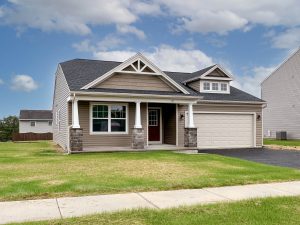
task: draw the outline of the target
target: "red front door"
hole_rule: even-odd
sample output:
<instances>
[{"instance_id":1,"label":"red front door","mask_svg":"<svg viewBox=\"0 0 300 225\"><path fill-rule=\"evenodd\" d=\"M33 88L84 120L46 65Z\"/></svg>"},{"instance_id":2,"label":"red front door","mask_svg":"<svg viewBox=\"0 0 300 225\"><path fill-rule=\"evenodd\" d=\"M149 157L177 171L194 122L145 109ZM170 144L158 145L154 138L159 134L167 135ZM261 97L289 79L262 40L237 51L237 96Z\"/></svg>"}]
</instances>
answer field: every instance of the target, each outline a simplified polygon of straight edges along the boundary
<instances>
[{"instance_id":1,"label":"red front door","mask_svg":"<svg viewBox=\"0 0 300 225\"><path fill-rule=\"evenodd\" d=\"M160 142L160 113L161 113L159 108L154 108L152 109L148 109L148 131L149 139L147 140L155 142Z\"/></svg>"}]
</instances>

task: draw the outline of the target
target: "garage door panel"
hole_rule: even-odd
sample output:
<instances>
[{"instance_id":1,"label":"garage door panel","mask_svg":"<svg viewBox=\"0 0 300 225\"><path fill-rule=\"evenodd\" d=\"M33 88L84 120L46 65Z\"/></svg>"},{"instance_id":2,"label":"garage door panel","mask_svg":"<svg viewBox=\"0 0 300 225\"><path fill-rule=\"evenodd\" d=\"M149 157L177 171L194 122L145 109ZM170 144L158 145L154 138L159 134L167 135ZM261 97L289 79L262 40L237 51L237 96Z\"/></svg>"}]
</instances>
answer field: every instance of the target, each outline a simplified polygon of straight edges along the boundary
<instances>
[{"instance_id":1,"label":"garage door panel","mask_svg":"<svg viewBox=\"0 0 300 225\"><path fill-rule=\"evenodd\" d=\"M195 113L194 117L195 121L195 124L198 129L198 147L203 148L222 148L245 147L252 147L254 142L253 139L254 130L253 123L253 114L239 114L201 113Z\"/></svg>"}]
</instances>

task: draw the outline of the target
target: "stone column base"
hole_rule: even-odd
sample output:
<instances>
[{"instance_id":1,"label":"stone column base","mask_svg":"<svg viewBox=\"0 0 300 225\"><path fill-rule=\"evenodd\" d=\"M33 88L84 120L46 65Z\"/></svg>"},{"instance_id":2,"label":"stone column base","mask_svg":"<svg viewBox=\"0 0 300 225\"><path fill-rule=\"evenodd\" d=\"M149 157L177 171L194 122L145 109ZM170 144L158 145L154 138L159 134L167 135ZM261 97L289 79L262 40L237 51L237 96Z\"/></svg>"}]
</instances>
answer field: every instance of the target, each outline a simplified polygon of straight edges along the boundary
<instances>
[{"instance_id":1,"label":"stone column base","mask_svg":"<svg viewBox=\"0 0 300 225\"><path fill-rule=\"evenodd\" d=\"M197 147L197 128L185 128L184 131L184 147Z\"/></svg>"},{"instance_id":2,"label":"stone column base","mask_svg":"<svg viewBox=\"0 0 300 225\"><path fill-rule=\"evenodd\" d=\"M133 128L132 131L132 148L135 149L144 149L144 129L142 128Z\"/></svg>"},{"instance_id":3,"label":"stone column base","mask_svg":"<svg viewBox=\"0 0 300 225\"><path fill-rule=\"evenodd\" d=\"M81 128L70 128L70 151L83 151L83 129Z\"/></svg>"}]
</instances>

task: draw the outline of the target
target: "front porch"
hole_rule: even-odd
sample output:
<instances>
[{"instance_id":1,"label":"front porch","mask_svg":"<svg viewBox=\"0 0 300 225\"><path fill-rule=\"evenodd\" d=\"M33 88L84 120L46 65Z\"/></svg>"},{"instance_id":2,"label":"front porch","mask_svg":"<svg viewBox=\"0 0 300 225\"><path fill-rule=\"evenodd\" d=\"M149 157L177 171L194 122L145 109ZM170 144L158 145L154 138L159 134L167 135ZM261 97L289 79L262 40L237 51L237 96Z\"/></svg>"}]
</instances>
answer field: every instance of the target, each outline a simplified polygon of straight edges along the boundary
<instances>
[{"instance_id":1,"label":"front porch","mask_svg":"<svg viewBox=\"0 0 300 225\"><path fill-rule=\"evenodd\" d=\"M136 100L132 98L120 99L112 99L112 102L102 98L83 98L77 95L76 98L70 99L69 110L69 114L72 119L68 121L71 125L69 135L69 140L68 153L91 152L133 151L162 150L174 150L193 149L196 147L195 142L194 133L189 130L194 130L193 113L193 103L187 101L177 100L177 102L172 99L162 99L158 100L150 99L144 100L140 98ZM186 119L184 113L178 113L178 106L186 106L187 112L187 126L184 127L184 131L180 130ZM189 143L192 136L194 143Z\"/></svg>"}]
</instances>

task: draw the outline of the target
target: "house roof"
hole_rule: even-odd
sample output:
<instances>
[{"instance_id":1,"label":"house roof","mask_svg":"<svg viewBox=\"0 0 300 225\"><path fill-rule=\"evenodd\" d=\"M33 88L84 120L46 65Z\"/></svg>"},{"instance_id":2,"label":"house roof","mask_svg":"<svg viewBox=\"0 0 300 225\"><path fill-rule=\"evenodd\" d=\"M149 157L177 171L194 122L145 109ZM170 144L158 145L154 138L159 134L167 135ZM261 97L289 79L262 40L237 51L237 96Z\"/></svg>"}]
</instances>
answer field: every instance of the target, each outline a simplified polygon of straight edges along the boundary
<instances>
[{"instance_id":1,"label":"house roof","mask_svg":"<svg viewBox=\"0 0 300 225\"><path fill-rule=\"evenodd\" d=\"M52 111L50 110L20 110L20 114L19 119L22 120L52 120Z\"/></svg>"},{"instance_id":2,"label":"house roof","mask_svg":"<svg viewBox=\"0 0 300 225\"><path fill-rule=\"evenodd\" d=\"M185 93L157 91L137 90L114 89L100 88L93 88L82 90L81 88L114 68L123 62L107 61L96 60L80 59L72 60L60 63L60 65L66 78L69 87L71 91L94 92L103 92L126 93L150 94L167 95L182 95L187 96ZM192 73L176 72L164 71L165 75L166 74L182 87L189 92L191 96L198 96L203 98L203 100L209 100L213 101L217 100L232 101L242 101L265 102L258 98L236 88L232 87L230 94L200 93L185 85L184 86L184 81L188 80L192 78L200 76L216 65L211 66L203 69Z\"/></svg>"}]
</instances>

